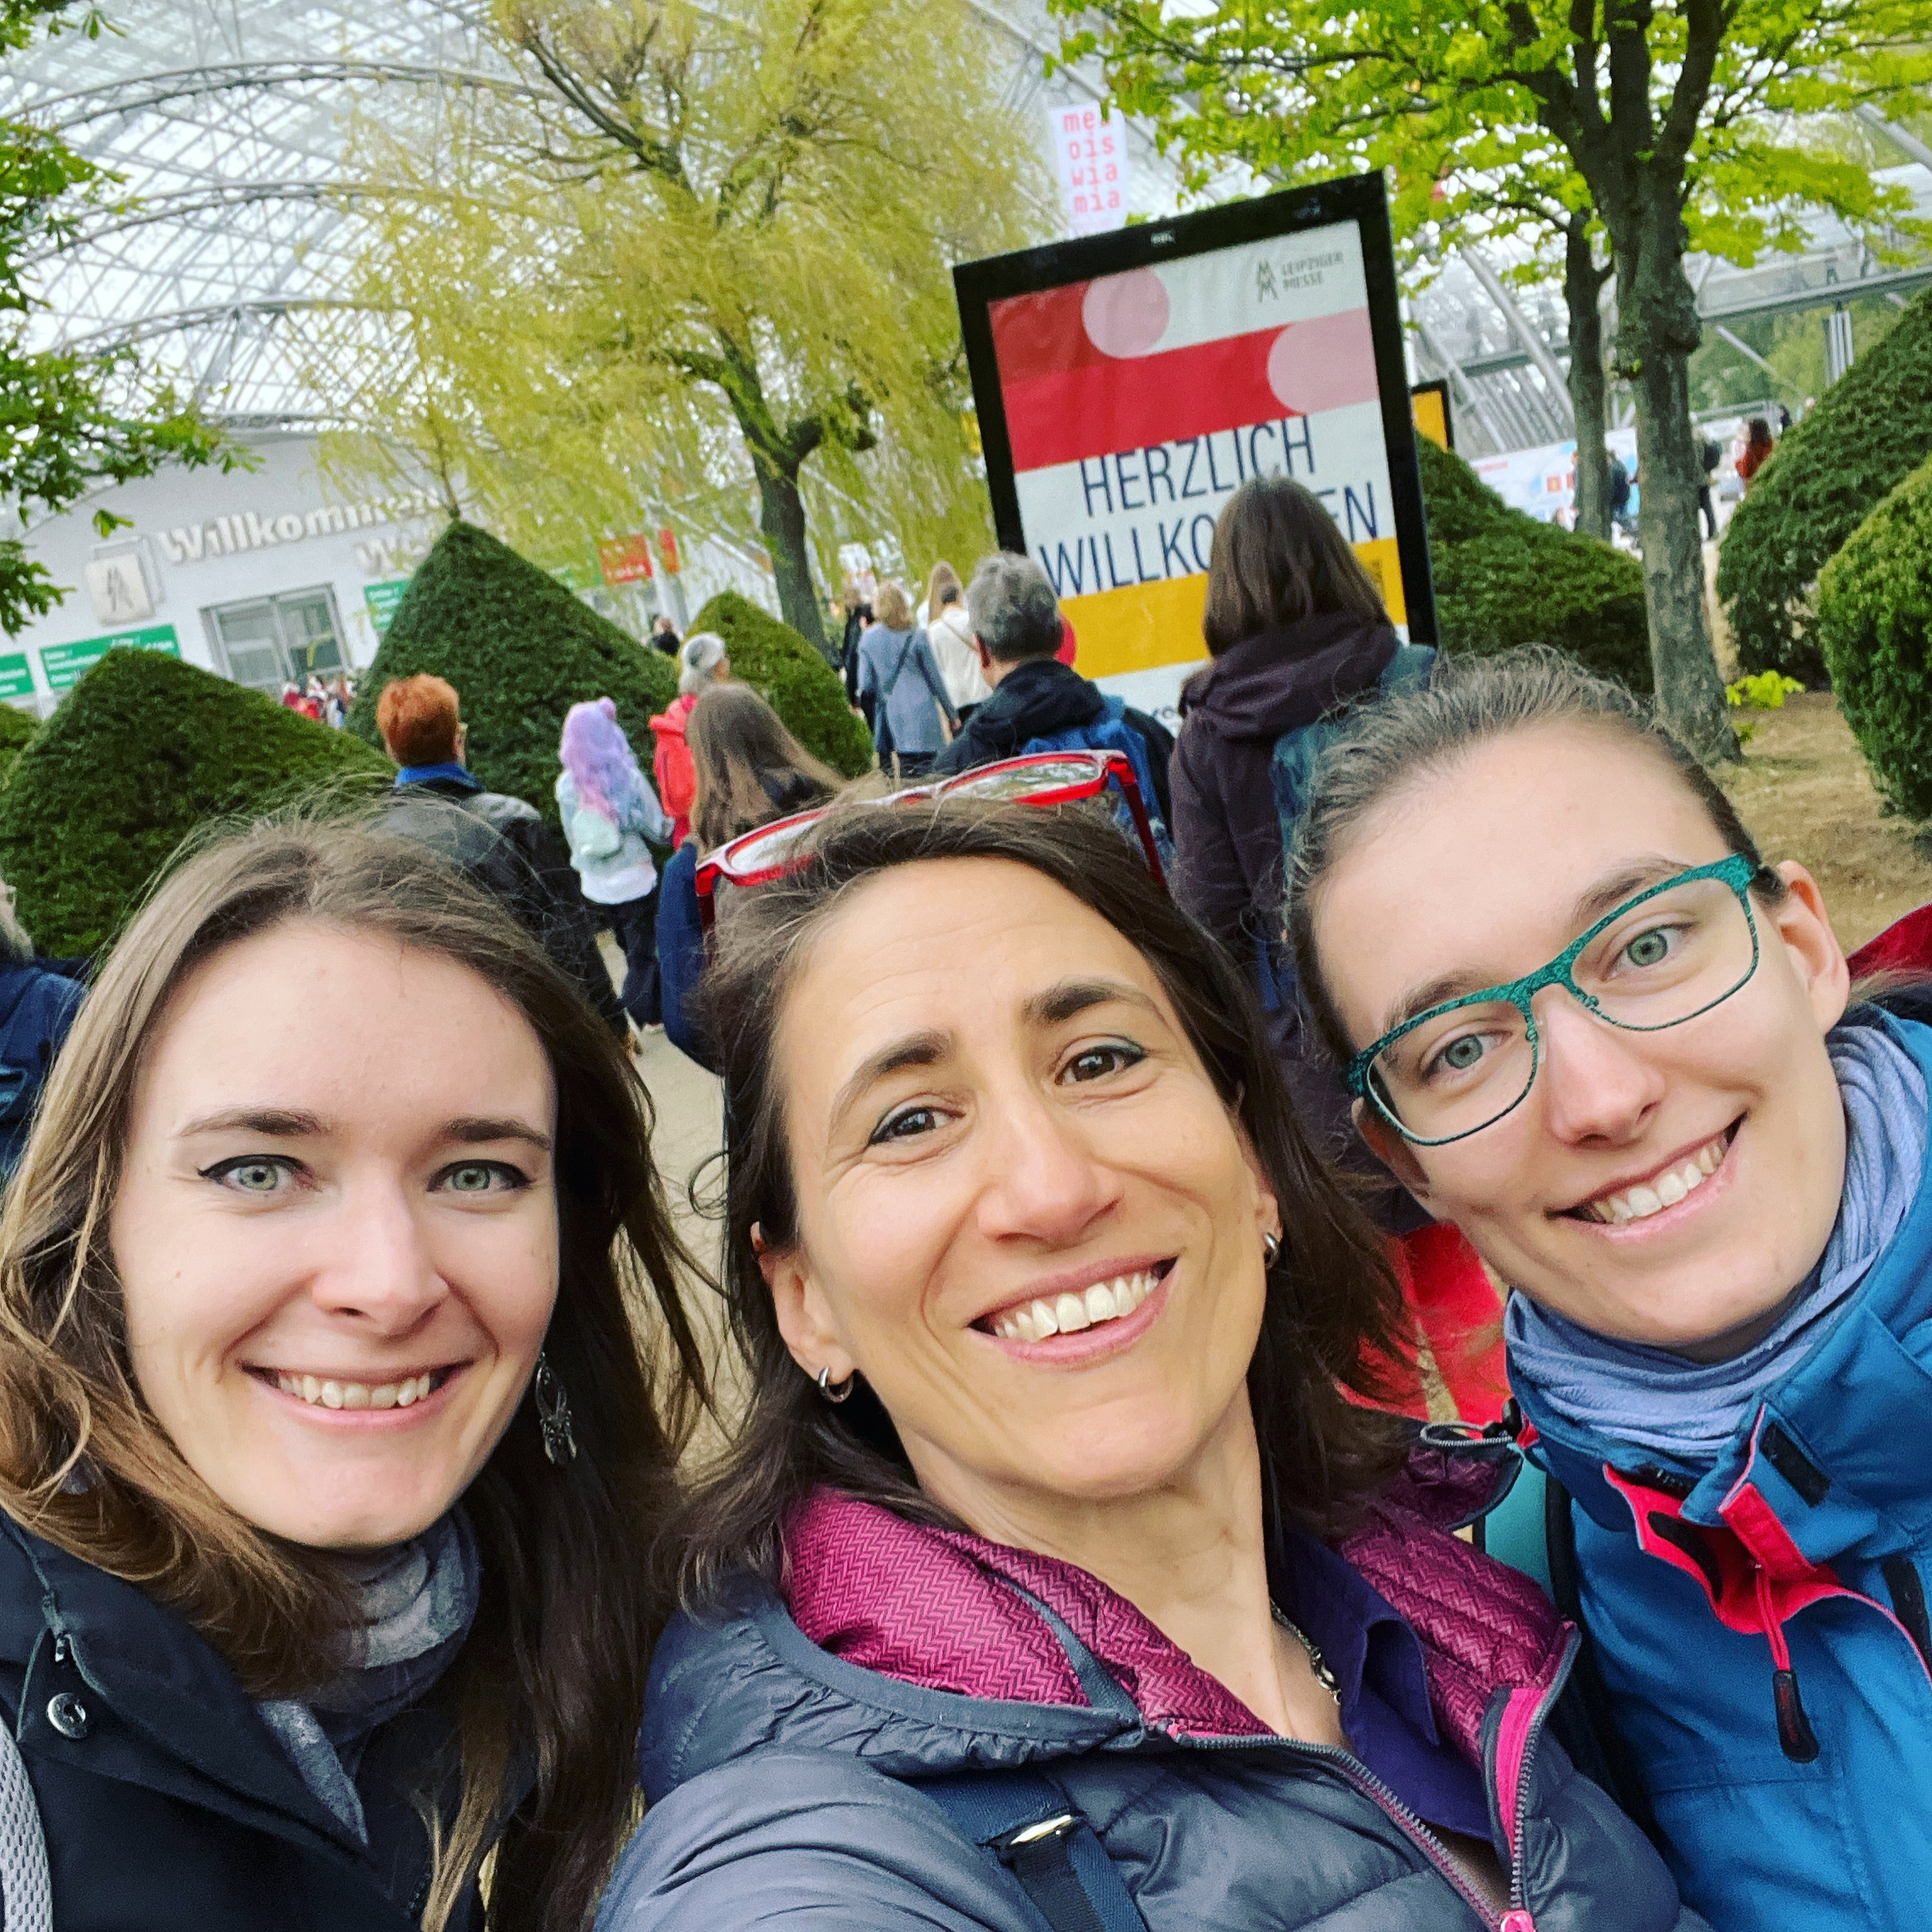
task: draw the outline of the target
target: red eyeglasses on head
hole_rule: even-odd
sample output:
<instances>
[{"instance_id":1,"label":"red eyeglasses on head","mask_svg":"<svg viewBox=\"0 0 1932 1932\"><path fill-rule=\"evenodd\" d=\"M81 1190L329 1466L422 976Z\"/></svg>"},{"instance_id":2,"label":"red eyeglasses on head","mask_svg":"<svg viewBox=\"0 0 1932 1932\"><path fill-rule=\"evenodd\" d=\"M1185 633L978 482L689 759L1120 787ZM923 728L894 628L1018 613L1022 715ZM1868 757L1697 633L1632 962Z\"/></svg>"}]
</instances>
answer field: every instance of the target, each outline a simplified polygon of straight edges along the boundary
<instances>
[{"instance_id":1,"label":"red eyeglasses on head","mask_svg":"<svg viewBox=\"0 0 1932 1932\"><path fill-rule=\"evenodd\" d=\"M981 767L932 783L909 787L863 803L885 808L964 797L1047 807L1079 802L1100 795L1110 782L1118 785L1154 879L1165 883L1150 820L1130 758L1123 752L1078 750L1033 753ZM698 865L695 880L702 929L708 935L715 921L715 893L720 882L746 888L771 883L802 866L808 833L833 810L851 808L848 801L798 813L748 832L720 847Z\"/></svg>"}]
</instances>

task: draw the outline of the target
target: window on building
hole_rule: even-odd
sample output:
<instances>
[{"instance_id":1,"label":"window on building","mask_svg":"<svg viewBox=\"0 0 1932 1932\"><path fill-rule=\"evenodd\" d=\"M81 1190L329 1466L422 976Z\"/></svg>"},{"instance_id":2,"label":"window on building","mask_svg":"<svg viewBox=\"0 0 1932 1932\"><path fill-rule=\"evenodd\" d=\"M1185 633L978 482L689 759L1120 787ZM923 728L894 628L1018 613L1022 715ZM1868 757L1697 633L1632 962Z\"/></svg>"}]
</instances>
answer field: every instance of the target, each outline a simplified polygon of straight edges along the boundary
<instances>
[{"instance_id":1,"label":"window on building","mask_svg":"<svg viewBox=\"0 0 1932 1932\"><path fill-rule=\"evenodd\" d=\"M288 682L302 682L311 671L326 676L348 667L331 589L325 585L211 608L203 612L218 659L225 674L237 682L279 696Z\"/></svg>"}]
</instances>

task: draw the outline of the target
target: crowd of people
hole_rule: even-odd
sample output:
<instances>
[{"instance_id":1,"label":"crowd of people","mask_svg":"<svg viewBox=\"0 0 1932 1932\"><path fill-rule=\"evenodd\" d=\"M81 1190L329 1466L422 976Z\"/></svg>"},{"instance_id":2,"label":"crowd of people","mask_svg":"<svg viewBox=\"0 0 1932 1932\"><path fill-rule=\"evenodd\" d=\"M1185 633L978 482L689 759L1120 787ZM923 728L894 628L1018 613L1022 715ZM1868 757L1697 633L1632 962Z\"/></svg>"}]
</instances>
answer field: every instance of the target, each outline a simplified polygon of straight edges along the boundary
<instances>
[{"instance_id":1,"label":"crowd of people","mask_svg":"<svg viewBox=\"0 0 1932 1932\"><path fill-rule=\"evenodd\" d=\"M396 784L375 816L261 825L209 841L158 887L72 1004L0 1219L0 1889L50 1885L55 1927L350 1925L441 1932L1906 1932L1932 1867L1928 1502L1914 1446L1931 1374L1932 999L1916 987L1858 988L1804 866L1765 863L1725 795L1637 698L1539 648L1455 662L1405 643L1318 499L1278 478L1248 481L1221 514L1178 737L1079 674L1044 574L1014 556L932 573L922 622L900 585L878 585L845 653L883 771L852 786L810 756L707 633L687 637L647 773L608 697L570 709L554 788L563 835L470 772L459 695L436 677L397 680L377 704ZM1515 1406L1507 1428L1426 1427L1399 1411L1412 1336L1394 1236L1416 1215L1458 1229L1500 1281ZM722 1332L702 1344L626 1034L656 1020L722 1079ZM1531 1472L1546 1486L1542 1576L1485 1552L1485 1524ZM1160 833L1124 838L1109 801L1066 804L1068 762L1097 752ZM621 991L595 955L599 929L625 954Z\"/></svg>"},{"instance_id":2,"label":"crowd of people","mask_svg":"<svg viewBox=\"0 0 1932 1932\"><path fill-rule=\"evenodd\" d=\"M302 681L285 680L279 701L283 707L337 730L344 727L355 699L355 684L350 674L344 672L325 680L319 673L309 672Z\"/></svg>"}]
</instances>

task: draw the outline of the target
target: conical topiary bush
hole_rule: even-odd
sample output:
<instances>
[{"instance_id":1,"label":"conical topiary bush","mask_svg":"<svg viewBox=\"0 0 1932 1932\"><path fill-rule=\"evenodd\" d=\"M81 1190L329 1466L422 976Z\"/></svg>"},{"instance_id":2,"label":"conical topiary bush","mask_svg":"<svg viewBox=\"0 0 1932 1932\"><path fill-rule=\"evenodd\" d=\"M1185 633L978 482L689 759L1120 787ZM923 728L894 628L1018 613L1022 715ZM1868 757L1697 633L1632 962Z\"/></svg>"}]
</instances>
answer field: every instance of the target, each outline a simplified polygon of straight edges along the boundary
<instances>
[{"instance_id":1,"label":"conical topiary bush","mask_svg":"<svg viewBox=\"0 0 1932 1932\"><path fill-rule=\"evenodd\" d=\"M38 721L33 715L10 703L0 702L0 786L4 784L20 754L38 728Z\"/></svg>"},{"instance_id":2,"label":"conical topiary bush","mask_svg":"<svg viewBox=\"0 0 1932 1932\"><path fill-rule=\"evenodd\" d=\"M565 714L573 702L609 696L644 769L650 770L653 742L647 722L677 695L677 667L600 616L549 575L474 525L455 520L448 526L416 571L372 664L362 677L349 727L380 751L375 713L381 690L392 679L426 672L444 677L458 691L467 732L467 762L486 787L522 797L556 823L554 787L559 768L557 749Z\"/></svg>"},{"instance_id":3,"label":"conical topiary bush","mask_svg":"<svg viewBox=\"0 0 1932 1932\"><path fill-rule=\"evenodd\" d=\"M160 653L116 649L88 672L25 747L0 797L0 874L14 888L20 916L41 953L62 958L93 953L108 939L185 836L208 818L269 809L330 782L359 776L376 789L386 767L360 742L284 708L268 697Z\"/></svg>"},{"instance_id":4,"label":"conical topiary bush","mask_svg":"<svg viewBox=\"0 0 1932 1932\"><path fill-rule=\"evenodd\" d=\"M838 772L854 778L871 770L874 759L871 735L863 721L851 712L841 677L802 634L735 591L725 591L710 599L691 622L690 635L713 631L724 640L734 679L757 690L806 749Z\"/></svg>"}]
</instances>

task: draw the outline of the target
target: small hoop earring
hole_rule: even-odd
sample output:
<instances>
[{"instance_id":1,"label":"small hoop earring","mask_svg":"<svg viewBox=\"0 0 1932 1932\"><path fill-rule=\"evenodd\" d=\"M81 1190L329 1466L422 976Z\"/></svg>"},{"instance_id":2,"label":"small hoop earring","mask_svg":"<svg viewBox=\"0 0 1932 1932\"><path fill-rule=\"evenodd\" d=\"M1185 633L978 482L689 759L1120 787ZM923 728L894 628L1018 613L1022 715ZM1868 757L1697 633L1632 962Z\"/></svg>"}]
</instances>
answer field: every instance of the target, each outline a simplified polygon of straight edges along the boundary
<instances>
[{"instance_id":1,"label":"small hoop earring","mask_svg":"<svg viewBox=\"0 0 1932 1932\"><path fill-rule=\"evenodd\" d=\"M545 1456L554 1465L561 1467L574 1460L577 1453L573 1431L573 1418L567 1395L561 1381L542 1352L539 1353L531 1390L538 1412Z\"/></svg>"},{"instance_id":2,"label":"small hoop earring","mask_svg":"<svg viewBox=\"0 0 1932 1932\"><path fill-rule=\"evenodd\" d=\"M1261 1237L1265 1268L1270 1269L1275 1265L1281 1250L1281 1243L1279 1235L1270 1230L1264 1232Z\"/></svg>"},{"instance_id":3,"label":"small hoop earring","mask_svg":"<svg viewBox=\"0 0 1932 1932\"><path fill-rule=\"evenodd\" d=\"M833 1405L843 1404L851 1396L856 1380L856 1373L849 1374L843 1381L835 1386L831 1384L829 1366L822 1366L816 1379L818 1390L822 1397Z\"/></svg>"}]
</instances>

